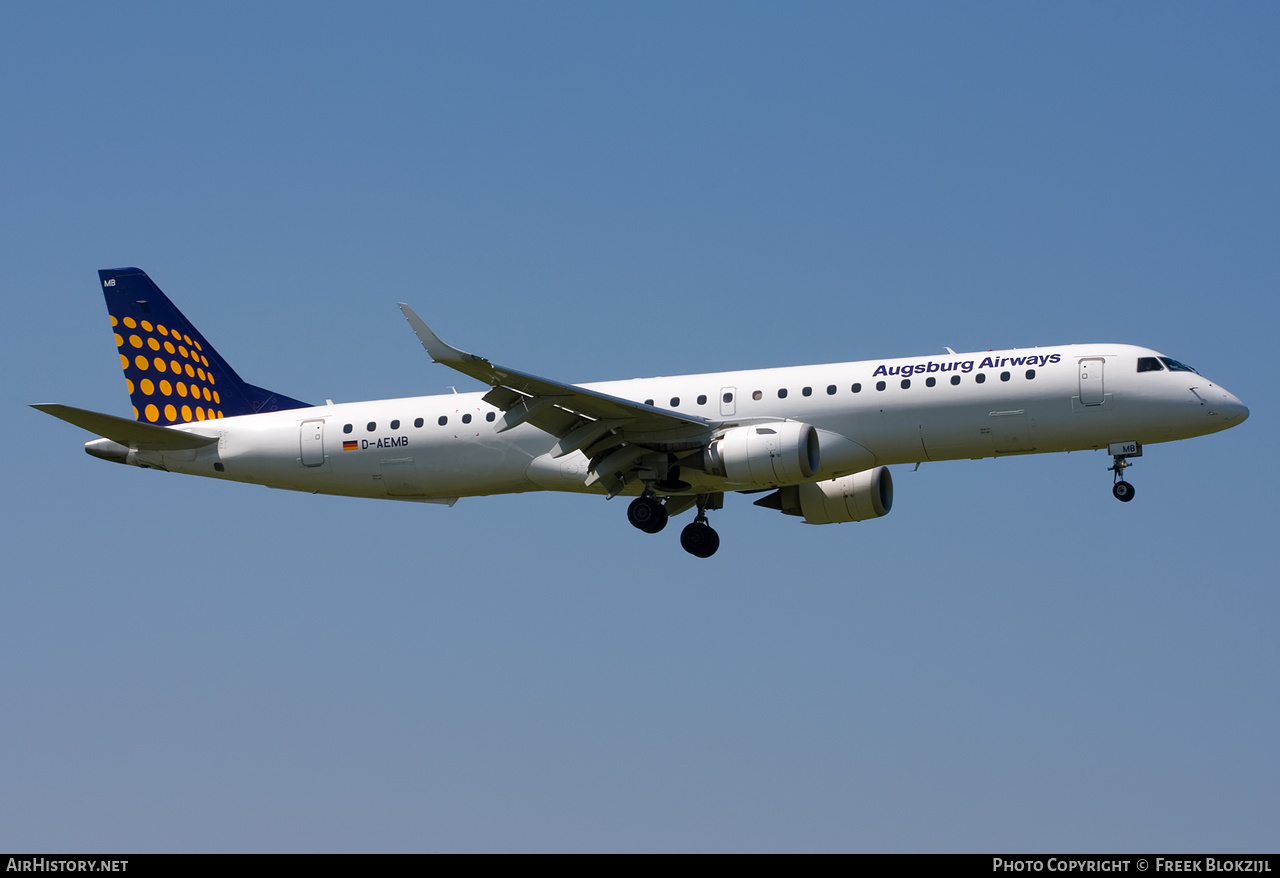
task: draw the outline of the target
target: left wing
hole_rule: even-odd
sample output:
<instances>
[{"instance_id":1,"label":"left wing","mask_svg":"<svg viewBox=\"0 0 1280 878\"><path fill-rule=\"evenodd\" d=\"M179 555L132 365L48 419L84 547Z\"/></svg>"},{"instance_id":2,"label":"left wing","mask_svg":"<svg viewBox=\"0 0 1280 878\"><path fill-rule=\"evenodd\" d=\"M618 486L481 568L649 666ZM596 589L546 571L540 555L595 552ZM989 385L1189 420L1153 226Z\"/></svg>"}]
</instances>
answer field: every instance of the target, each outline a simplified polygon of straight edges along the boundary
<instances>
[{"instance_id":1,"label":"left wing","mask_svg":"<svg viewBox=\"0 0 1280 878\"><path fill-rule=\"evenodd\" d=\"M504 412L497 429L501 432L527 422L559 438L551 456L560 457L581 449L593 463L588 485L604 480L611 495L621 490L632 467L649 452L679 452L702 447L722 422L647 405L493 364L488 359L456 349L440 340L407 304L398 305L431 359L488 384L491 388L483 400Z\"/></svg>"}]
</instances>

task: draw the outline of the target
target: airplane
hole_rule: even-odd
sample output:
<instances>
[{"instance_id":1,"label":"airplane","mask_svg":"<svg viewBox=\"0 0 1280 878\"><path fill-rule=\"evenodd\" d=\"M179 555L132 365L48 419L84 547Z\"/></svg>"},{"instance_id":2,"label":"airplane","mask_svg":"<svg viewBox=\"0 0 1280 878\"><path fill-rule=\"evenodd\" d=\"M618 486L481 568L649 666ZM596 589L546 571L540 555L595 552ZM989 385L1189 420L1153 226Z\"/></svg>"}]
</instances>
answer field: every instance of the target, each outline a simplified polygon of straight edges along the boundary
<instances>
[{"instance_id":1,"label":"airplane","mask_svg":"<svg viewBox=\"0 0 1280 878\"><path fill-rule=\"evenodd\" d=\"M860 521L886 516L894 504L890 465L1106 448L1116 498L1129 503L1136 493L1123 472L1147 445L1224 431L1250 415L1240 400L1187 365L1148 348L1122 344L1080 344L906 358L637 379L573 385L505 367L443 343L406 303L400 309L431 359L488 385L488 391L315 406L244 381L141 269L117 268L98 272L133 409L133 419L47 403L33 407L98 435L84 447L94 457L121 464L315 493L453 505L463 497L546 490L633 497L627 509L628 522L645 533L659 533L672 517L696 509L679 542L694 557L711 557L721 542L706 513L722 508L726 493L763 494L754 504L818 524Z\"/></svg>"}]
</instances>

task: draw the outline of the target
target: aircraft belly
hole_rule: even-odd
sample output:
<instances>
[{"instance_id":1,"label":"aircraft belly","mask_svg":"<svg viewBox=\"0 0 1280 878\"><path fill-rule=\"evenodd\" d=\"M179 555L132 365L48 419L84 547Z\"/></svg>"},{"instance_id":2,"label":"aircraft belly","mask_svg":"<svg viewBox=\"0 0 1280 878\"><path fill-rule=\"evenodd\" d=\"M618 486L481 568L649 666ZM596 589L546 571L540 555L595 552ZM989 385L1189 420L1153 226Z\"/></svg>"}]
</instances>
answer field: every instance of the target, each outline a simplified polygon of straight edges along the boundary
<instances>
[{"instance_id":1,"label":"aircraft belly","mask_svg":"<svg viewBox=\"0 0 1280 878\"><path fill-rule=\"evenodd\" d=\"M872 454L877 464L912 462L929 459L922 442L918 414L910 409L895 409L886 407L872 409L856 415L852 425L843 432Z\"/></svg>"},{"instance_id":2,"label":"aircraft belly","mask_svg":"<svg viewBox=\"0 0 1280 878\"><path fill-rule=\"evenodd\" d=\"M462 496L526 490L530 488L523 474L530 457L516 446L492 438L482 442L460 438L420 448L415 456L416 474L421 489L434 495Z\"/></svg>"},{"instance_id":3,"label":"aircraft belly","mask_svg":"<svg viewBox=\"0 0 1280 878\"><path fill-rule=\"evenodd\" d=\"M529 461L525 470L525 477L539 488L547 490L594 493L601 493L605 491L603 485L586 486L586 481L590 473L588 458L580 450L557 458L548 452Z\"/></svg>"},{"instance_id":4,"label":"aircraft belly","mask_svg":"<svg viewBox=\"0 0 1280 878\"><path fill-rule=\"evenodd\" d=\"M993 455L993 450L989 428L989 407L981 404L960 405L923 411L918 419L921 440L929 460L941 460L975 458Z\"/></svg>"}]
</instances>

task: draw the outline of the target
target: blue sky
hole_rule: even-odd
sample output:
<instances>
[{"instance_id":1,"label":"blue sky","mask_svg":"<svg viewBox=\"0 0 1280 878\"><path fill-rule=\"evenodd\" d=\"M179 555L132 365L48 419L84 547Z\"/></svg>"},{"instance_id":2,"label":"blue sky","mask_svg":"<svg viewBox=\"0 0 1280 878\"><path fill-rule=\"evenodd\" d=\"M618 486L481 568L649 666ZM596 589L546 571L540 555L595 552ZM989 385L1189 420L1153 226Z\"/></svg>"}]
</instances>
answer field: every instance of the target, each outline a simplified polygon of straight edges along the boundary
<instances>
[{"instance_id":1,"label":"blue sky","mask_svg":"<svg viewBox=\"0 0 1280 878\"><path fill-rule=\"evenodd\" d=\"M847 850L852 851L1267 851L1280 841L1275 381L1270 368L1280 277L1280 14L1274 4L553 4L69 4L6 9L0 217L12 338L1 350L3 413L15 458L4 471L0 662L0 848L47 851ZM299 495L112 466L83 454L84 435L25 406L44 401L129 413L95 270L143 266L246 379L303 399L344 401L474 388L425 357L394 305L407 300L449 341L521 369L575 381L1102 340L1148 345L1196 366L1249 404L1251 420L1223 434L1149 448L1131 472L1136 501L1115 503L1103 455L1075 454L899 467L892 515L874 522L813 528L733 497L716 519L723 549L706 563L627 526L620 502L553 494L461 500L454 509Z\"/></svg>"}]
</instances>

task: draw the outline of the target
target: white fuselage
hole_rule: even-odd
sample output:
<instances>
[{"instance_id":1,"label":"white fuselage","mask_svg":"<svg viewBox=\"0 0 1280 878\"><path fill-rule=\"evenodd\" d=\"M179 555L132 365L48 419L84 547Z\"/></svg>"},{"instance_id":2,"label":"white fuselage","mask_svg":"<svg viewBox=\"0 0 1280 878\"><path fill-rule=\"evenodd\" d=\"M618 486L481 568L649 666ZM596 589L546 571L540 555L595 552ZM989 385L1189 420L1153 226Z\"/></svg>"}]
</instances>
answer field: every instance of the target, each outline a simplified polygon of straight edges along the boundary
<instances>
[{"instance_id":1,"label":"white fuselage","mask_svg":"<svg viewBox=\"0 0 1280 878\"><path fill-rule=\"evenodd\" d=\"M1077 345L615 381L582 385L588 389L728 425L782 419L804 422L822 430L822 466L812 480L827 479L879 465L1105 448L1115 442L1158 443L1220 431L1242 421L1249 412L1235 396L1192 371L1137 371L1139 358L1161 356L1149 349L1117 344ZM498 433L502 412L482 401L479 392L316 406L175 427L219 438L217 444L181 453L132 451L128 462L173 471L302 491L351 496L445 502L465 496L547 490L605 493L601 484L588 485L589 462L581 451L553 458L556 438L527 423ZM748 487L687 469L680 472L692 492L722 491Z\"/></svg>"}]
</instances>

